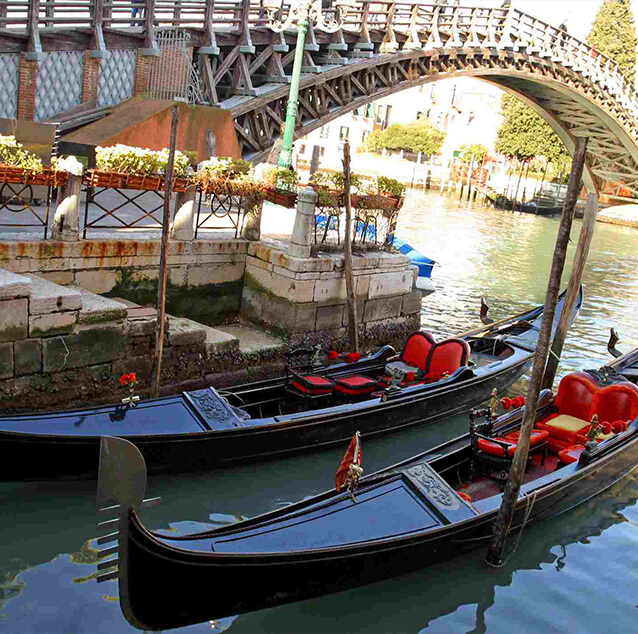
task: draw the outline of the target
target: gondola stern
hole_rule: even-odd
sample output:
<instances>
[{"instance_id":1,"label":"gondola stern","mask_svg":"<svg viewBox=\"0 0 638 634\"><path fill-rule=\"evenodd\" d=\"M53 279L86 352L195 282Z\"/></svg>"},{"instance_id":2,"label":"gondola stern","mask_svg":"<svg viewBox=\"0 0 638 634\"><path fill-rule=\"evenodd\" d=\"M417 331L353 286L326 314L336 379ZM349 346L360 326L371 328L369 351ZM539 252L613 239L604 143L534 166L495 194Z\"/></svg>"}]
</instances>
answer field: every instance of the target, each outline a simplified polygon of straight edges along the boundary
<instances>
[{"instance_id":1,"label":"gondola stern","mask_svg":"<svg viewBox=\"0 0 638 634\"><path fill-rule=\"evenodd\" d=\"M96 579L98 583L118 579L120 608L127 621L134 627L142 630L151 631L158 629L139 620L132 608L129 598L128 542L131 524L131 512L155 506L160 503L160 498L144 499L147 475L145 460L135 444L121 438L103 436L100 441L100 453L98 486L96 500L97 514L100 520L96 526L101 534L97 539L97 545L112 544L98 551L98 575ZM114 554L116 558L106 559Z\"/></svg>"}]
</instances>

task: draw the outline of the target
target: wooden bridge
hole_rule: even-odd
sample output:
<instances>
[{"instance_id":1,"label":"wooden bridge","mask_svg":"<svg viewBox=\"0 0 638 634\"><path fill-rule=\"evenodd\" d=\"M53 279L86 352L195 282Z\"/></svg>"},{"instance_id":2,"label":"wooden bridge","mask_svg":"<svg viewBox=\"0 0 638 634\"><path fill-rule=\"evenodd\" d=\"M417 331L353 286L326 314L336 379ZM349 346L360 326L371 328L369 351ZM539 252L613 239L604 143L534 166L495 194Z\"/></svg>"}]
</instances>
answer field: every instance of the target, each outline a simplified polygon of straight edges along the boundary
<instances>
[{"instance_id":1,"label":"wooden bridge","mask_svg":"<svg viewBox=\"0 0 638 634\"><path fill-rule=\"evenodd\" d=\"M462 7L451 3L422 4L365 0L354 4L341 31L331 34L310 28L306 42L298 108L296 136L300 137L357 107L404 89L445 78L467 76L481 78L519 96L550 124L571 152L579 136L589 137L585 183L590 191L599 191L604 183L616 183L616 191L609 192L619 200L638 198L638 101L634 87L612 60L562 31L513 8ZM56 77L67 72L63 62L51 63L52 56L73 53L82 65L81 89L75 102L106 102L159 88L172 90L176 75L191 88L190 99L230 110L244 158L261 161L278 135L284 117L297 31L271 32L263 3L238 0L4 0L0 3L0 71L10 67L8 56L18 59L15 86L5 81L0 92L0 107L9 112L17 91L16 118L42 119L54 116ZM171 58L164 42L170 37L180 40L189 68ZM118 64L131 75L123 89ZM284 0L282 15L286 16L290 2Z\"/></svg>"}]
</instances>

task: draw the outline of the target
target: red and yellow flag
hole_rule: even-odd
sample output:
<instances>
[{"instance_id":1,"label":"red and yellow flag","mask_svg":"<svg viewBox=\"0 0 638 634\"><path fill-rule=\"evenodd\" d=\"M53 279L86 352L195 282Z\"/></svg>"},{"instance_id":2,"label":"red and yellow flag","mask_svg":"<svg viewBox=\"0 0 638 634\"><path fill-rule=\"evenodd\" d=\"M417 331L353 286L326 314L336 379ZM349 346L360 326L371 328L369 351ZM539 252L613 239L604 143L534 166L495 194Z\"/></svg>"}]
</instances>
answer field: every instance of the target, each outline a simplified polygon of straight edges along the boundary
<instances>
[{"instance_id":1,"label":"red and yellow flag","mask_svg":"<svg viewBox=\"0 0 638 634\"><path fill-rule=\"evenodd\" d=\"M357 431L354 435L335 475L335 486L337 491L340 491L348 479L348 475L352 472L351 466L354 465L360 468L362 461L362 452L359 432Z\"/></svg>"}]
</instances>

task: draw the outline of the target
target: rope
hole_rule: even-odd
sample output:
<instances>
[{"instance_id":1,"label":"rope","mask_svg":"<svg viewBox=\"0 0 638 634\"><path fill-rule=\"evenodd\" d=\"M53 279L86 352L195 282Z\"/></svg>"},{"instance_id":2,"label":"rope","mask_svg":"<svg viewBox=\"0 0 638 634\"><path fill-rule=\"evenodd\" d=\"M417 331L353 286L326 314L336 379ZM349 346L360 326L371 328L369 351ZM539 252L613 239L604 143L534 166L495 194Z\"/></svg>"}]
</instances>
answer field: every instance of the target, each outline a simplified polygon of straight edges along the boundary
<instances>
[{"instance_id":1,"label":"rope","mask_svg":"<svg viewBox=\"0 0 638 634\"><path fill-rule=\"evenodd\" d=\"M525 527L530 515L535 502L538 491L535 491L529 495L524 494L526 499L526 509L524 518L522 524L512 551L511 552L503 563L503 565L514 555L518 547Z\"/></svg>"}]
</instances>

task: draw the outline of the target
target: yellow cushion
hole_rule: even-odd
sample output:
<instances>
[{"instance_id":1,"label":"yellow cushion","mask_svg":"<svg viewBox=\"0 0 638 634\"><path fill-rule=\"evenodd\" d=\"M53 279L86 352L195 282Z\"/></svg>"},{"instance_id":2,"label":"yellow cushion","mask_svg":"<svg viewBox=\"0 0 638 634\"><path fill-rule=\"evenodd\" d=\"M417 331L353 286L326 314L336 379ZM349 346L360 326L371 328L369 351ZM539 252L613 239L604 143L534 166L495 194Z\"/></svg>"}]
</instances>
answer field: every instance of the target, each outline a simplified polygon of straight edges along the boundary
<instances>
[{"instance_id":1,"label":"yellow cushion","mask_svg":"<svg viewBox=\"0 0 638 634\"><path fill-rule=\"evenodd\" d=\"M547 426L559 428L572 432L576 432L588 426L591 423L568 415L560 415L553 419L544 423Z\"/></svg>"}]
</instances>

